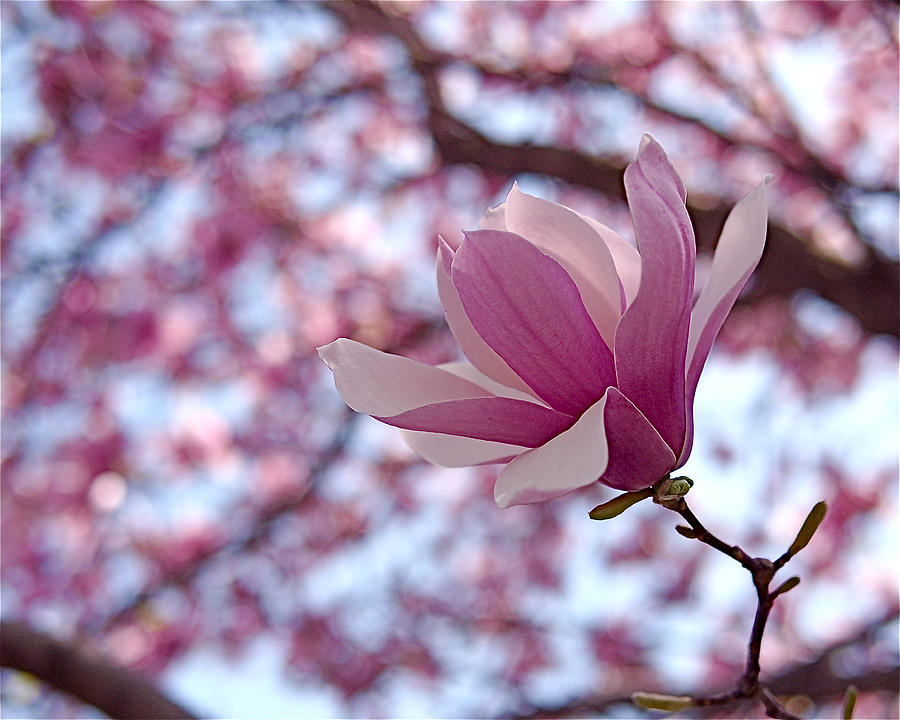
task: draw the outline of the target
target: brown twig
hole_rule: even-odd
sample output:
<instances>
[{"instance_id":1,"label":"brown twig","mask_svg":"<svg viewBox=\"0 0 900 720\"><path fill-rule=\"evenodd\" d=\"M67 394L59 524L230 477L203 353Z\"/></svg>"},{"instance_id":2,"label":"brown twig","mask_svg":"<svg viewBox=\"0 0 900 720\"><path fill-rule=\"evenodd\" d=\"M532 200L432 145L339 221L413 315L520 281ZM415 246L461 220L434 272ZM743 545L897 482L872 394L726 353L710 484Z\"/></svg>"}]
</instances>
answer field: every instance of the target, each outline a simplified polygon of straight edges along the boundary
<instances>
[{"instance_id":1,"label":"brown twig","mask_svg":"<svg viewBox=\"0 0 900 720\"><path fill-rule=\"evenodd\" d=\"M759 681L761 644L767 621L775 600L779 595L796 585L799 580L789 581L770 591L770 586L776 571L786 563L794 553L790 550L778 558L776 562L763 558L752 557L737 545L729 545L710 532L699 520L690 509L682 495L674 496L667 494L672 481L668 479L657 486L654 502L677 513L688 523L689 527L679 526L679 533L687 537L697 539L733 559L750 572L757 597L757 607L749 640L745 670L733 691L717 695L690 698L693 706L707 707L731 704L742 700L757 699L763 703L769 717L785 720L800 720L799 716L792 713ZM799 536L792 549L799 544ZM816 522L809 534L815 530Z\"/></svg>"}]
</instances>

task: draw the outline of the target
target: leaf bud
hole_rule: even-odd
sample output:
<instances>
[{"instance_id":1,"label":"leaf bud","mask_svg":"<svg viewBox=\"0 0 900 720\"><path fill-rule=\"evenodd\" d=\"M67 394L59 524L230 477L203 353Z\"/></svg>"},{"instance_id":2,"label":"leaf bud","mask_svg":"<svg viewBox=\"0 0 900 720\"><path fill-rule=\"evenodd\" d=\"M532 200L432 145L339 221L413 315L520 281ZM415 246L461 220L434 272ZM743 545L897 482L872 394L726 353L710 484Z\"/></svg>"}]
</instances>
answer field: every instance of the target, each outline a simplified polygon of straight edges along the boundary
<instances>
[{"instance_id":1,"label":"leaf bud","mask_svg":"<svg viewBox=\"0 0 900 720\"><path fill-rule=\"evenodd\" d=\"M632 702L637 705L646 709L660 710L670 712L676 712L690 707L694 704L692 698L688 696L676 696L661 694L640 692L636 692L631 695Z\"/></svg>"},{"instance_id":2,"label":"leaf bud","mask_svg":"<svg viewBox=\"0 0 900 720\"><path fill-rule=\"evenodd\" d=\"M682 525L678 525L674 528L679 534L687 538L692 539L699 537L699 533L693 529L687 526Z\"/></svg>"},{"instance_id":3,"label":"leaf bud","mask_svg":"<svg viewBox=\"0 0 900 720\"><path fill-rule=\"evenodd\" d=\"M653 491L650 488L633 492L627 492L597 506L589 512L590 519L599 520L606 520L618 516L634 504L651 496Z\"/></svg>"},{"instance_id":4,"label":"leaf bud","mask_svg":"<svg viewBox=\"0 0 900 720\"><path fill-rule=\"evenodd\" d=\"M799 531L795 539L787 552L788 557L793 557L809 543L826 514L827 506L824 501L820 501L812 508Z\"/></svg>"},{"instance_id":5,"label":"leaf bud","mask_svg":"<svg viewBox=\"0 0 900 720\"><path fill-rule=\"evenodd\" d=\"M858 691L857 687L853 685L849 685L846 690L842 708L842 720L852 720L853 714L858 696Z\"/></svg>"},{"instance_id":6,"label":"leaf bud","mask_svg":"<svg viewBox=\"0 0 900 720\"><path fill-rule=\"evenodd\" d=\"M793 576L776 588L771 594L772 599L778 596L789 591L801 583L800 577Z\"/></svg>"}]
</instances>

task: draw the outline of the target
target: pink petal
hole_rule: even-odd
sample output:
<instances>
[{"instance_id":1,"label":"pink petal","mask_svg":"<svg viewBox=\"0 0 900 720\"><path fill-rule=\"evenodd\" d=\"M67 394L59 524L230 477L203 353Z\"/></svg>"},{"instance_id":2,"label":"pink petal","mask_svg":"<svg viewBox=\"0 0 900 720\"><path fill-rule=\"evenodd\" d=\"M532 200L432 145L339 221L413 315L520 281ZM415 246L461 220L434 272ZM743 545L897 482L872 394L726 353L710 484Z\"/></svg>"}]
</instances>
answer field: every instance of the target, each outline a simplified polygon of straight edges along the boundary
<instances>
[{"instance_id":1,"label":"pink petal","mask_svg":"<svg viewBox=\"0 0 900 720\"><path fill-rule=\"evenodd\" d=\"M429 462L444 467L463 467L508 461L528 449L527 447L436 433L406 430L400 430L404 439L411 448Z\"/></svg>"},{"instance_id":2,"label":"pink petal","mask_svg":"<svg viewBox=\"0 0 900 720\"><path fill-rule=\"evenodd\" d=\"M675 455L656 430L632 403L615 388L609 388L604 414L604 426L609 455L609 462L600 482L616 489L628 491L638 490L649 486L658 481L675 466Z\"/></svg>"},{"instance_id":3,"label":"pink petal","mask_svg":"<svg viewBox=\"0 0 900 720\"><path fill-rule=\"evenodd\" d=\"M484 230L467 233L453 261L452 279L468 317L477 332L535 392L553 408L574 416L593 404L616 379L612 354L596 329L581 300L577 287L561 265L521 237L509 232Z\"/></svg>"},{"instance_id":4,"label":"pink petal","mask_svg":"<svg viewBox=\"0 0 900 720\"><path fill-rule=\"evenodd\" d=\"M617 330L615 346L618 387L650 421L674 452L680 452L685 436L685 367L695 266L695 244L693 230L684 203L684 188L660 145L646 135L636 159L625 171L625 185L642 262L640 287L636 297L623 316Z\"/></svg>"},{"instance_id":5,"label":"pink petal","mask_svg":"<svg viewBox=\"0 0 900 720\"><path fill-rule=\"evenodd\" d=\"M479 223L479 229L502 230L507 230L505 215L505 203L502 203L496 207L490 208L484 212Z\"/></svg>"},{"instance_id":6,"label":"pink petal","mask_svg":"<svg viewBox=\"0 0 900 720\"><path fill-rule=\"evenodd\" d=\"M336 388L343 399L353 410L366 414L391 416L419 406L440 401L489 396L488 392L479 386L441 369L400 356L388 354L346 338L341 338L317 349L319 355L333 371Z\"/></svg>"},{"instance_id":7,"label":"pink petal","mask_svg":"<svg viewBox=\"0 0 900 720\"><path fill-rule=\"evenodd\" d=\"M450 270L455 253L443 238L439 238L439 245L436 266L438 291L448 325L466 357L481 373L501 384L532 394L531 390L518 375L513 372L502 358L487 345L472 325L462 306L456 289L451 279Z\"/></svg>"},{"instance_id":8,"label":"pink petal","mask_svg":"<svg viewBox=\"0 0 900 720\"><path fill-rule=\"evenodd\" d=\"M678 460L679 464L685 462L691 450L693 435L692 407L698 380L713 343L736 299L760 260L766 237L767 211L765 187L771 176L754 190L742 199L729 214L717 245L709 277L695 304L692 313L687 355L686 400L687 434Z\"/></svg>"},{"instance_id":9,"label":"pink petal","mask_svg":"<svg viewBox=\"0 0 900 720\"><path fill-rule=\"evenodd\" d=\"M551 499L596 482L605 471L608 463L608 452L604 429L604 408L608 397L606 393L602 398L584 412L574 425L542 446L523 453L510 462L501 472L496 482L494 492L495 500L500 507L541 501Z\"/></svg>"},{"instance_id":10,"label":"pink petal","mask_svg":"<svg viewBox=\"0 0 900 720\"><path fill-rule=\"evenodd\" d=\"M558 262L574 281L582 300L598 331L610 348L613 344L615 329L622 311L619 280L614 262L606 243L577 213L561 205L523 193L514 184L504 204L506 229L521 236Z\"/></svg>"},{"instance_id":11,"label":"pink petal","mask_svg":"<svg viewBox=\"0 0 900 720\"><path fill-rule=\"evenodd\" d=\"M482 397L431 403L390 416L375 416L375 420L406 429L441 433L529 447L537 447L571 426L576 418L536 404L515 399L496 397Z\"/></svg>"}]
</instances>

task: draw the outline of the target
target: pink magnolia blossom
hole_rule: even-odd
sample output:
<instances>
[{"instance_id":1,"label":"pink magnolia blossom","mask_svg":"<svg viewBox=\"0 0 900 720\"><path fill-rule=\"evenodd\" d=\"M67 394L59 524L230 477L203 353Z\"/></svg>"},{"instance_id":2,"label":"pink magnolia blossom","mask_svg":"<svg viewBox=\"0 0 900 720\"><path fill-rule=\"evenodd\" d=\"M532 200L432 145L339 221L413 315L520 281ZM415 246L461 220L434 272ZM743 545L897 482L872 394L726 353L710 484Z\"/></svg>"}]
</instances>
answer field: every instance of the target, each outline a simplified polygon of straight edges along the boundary
<instances>
[{"instance_id":1,"label":"pink magnolia blossom","mask_svg":"<svg viewBox=\"0 0 900 720\"><path fill-rule=\"evenodd\" d=\"M318 349L333 372L337 389L350 408L402 429L407 443L427 460L448 467L505 462L495 485L495 499L500 506L550 499L595 482L628 492L649 486L686 461L692 448L694 396L700 373L718 331L762 254L766 232L765 181L739 202L726 221L705 286L694 301L696 241L685 205L685 188L660 145L647 134L633 163L625 171L625 188L636 234L637 250L608 227L563 206L522 193L515 185L502 205L485 212L478 230L467 232L456 250L441 238L437 259L438 289L448 323L468 361L432 366L379 351L344 337Z\"/></svg>"}]
</instances>

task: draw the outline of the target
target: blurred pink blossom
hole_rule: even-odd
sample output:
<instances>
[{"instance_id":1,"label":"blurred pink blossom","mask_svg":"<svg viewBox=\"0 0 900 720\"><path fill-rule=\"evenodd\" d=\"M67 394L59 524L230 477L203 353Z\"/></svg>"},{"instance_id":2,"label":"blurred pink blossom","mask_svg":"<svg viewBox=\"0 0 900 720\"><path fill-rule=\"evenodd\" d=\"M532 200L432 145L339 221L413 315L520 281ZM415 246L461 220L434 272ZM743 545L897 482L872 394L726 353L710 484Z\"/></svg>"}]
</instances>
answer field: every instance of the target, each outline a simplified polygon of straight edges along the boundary
<instances>
[{"instance_id":1,"label":"blurred pink blossom","mask_svg":"<svg viewBox=\"0 0 900 720\"><path fill-rule=\"evenodd\" d=\"M448 323L468 361L430 366L341 338L318 349L333 372L338 391L351 408L403 429L408 444L431 463L452 467L505 462L494 489L499 506L547 500L597 481L624 491L647 487L687 461L693 440L693 400L699 376L718 331L762 254L767 220L765 181L739 202L726 220L707 281L694 303L696 239L685 206L685 188L658 142L645 134L635 161L625 170L625 188L635 228L637 250L609 228L560 205L525 194L514 185L504 204L486 211L478 230L467 232L456 249L441 238L437 258L438 289Z\"/></svg>"}]
</instances>

